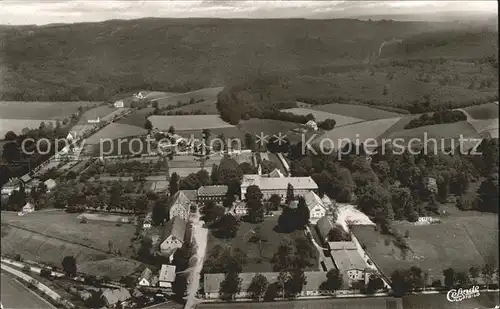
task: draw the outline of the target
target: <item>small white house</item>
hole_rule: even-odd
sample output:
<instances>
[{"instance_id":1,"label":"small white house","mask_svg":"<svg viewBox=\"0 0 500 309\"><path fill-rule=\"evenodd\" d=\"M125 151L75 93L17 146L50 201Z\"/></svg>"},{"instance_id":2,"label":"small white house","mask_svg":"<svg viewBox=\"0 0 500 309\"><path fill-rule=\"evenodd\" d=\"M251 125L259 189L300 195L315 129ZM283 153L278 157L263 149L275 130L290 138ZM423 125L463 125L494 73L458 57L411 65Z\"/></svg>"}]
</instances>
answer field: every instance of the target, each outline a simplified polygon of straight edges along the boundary
<instances>
[{"instance_id":1,"label":"small white house","mask_svg":"<svg viewBox=\"0 0 500 309\"><path fill-rule=\"evenodd\" d=\"M22 211L26 213L30 213L35 211L35 206L32 204L28 202L24 207L23 205Z\"/></svg>"},{"instance_id":2,"label":"small white house","mask_svg":"<svg viewBox=\"0 0 500 309\"><path fill-rule=\"evenodd\" d=\"M154 277L152 272L149 268L145 268L141 274L141 275L139 278L139 283L137 283L141 286L156 286L157 282L157 278L155 276Z\"/></svg>"},{"instance_id":3,"label":"small white house","mask_svg":"<svg viewBox=\"0 0 500 309\"><path fill-rule=\"evenodd\" d=\"M176 270L176 266L163 264L160 270L159 277L159 286L162 287L167 288L171 288L176 276L175 272Z\"/></svg>"},{"instance_id":4,"label":"small white house","mask_svg":"<svg viewBox=\"0 0 500 309\"><path fill-rule=\"evenodd\" d=\"M124 102L120 100L118 102L117 100L114 104L114 107L117 108L123 108L124 106Z\"/></svg>"},{"instance_id":5,"label":"small white house","mask_svg":"<svg viewBox=\"0 0 500 309\"><path fill-rule=\"evenodd\" d=\"M49 179L44 182L44 183L47 189L47 192L49 192L56 187L57 184L56 183L53 179Z\"/></svg>"},{"instance_id":6,"label":"small white house","mask_svg":"<svg viewBox=\"0 0 500 309\"><path fill-rule=\"evenodd\" d=\"M318 131L318 127L316 122L312 120L309 120L304 126L309 129L314 131L314 132Z\"/></svg>"}]
</instances>

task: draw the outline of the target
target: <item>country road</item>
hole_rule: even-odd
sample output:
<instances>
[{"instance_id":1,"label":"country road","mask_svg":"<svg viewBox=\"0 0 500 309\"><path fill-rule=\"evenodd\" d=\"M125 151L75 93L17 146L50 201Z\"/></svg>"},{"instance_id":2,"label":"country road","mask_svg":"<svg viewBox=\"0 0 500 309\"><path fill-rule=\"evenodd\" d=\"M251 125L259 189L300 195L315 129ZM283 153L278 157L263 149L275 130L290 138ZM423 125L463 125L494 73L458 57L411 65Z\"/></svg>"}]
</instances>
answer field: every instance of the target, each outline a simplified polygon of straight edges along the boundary
<instances>
[{"instance_id":1,"label":"country road","mask_svg":"<svg viewBox=\"0 0 500 309\"><path fill-rule=\"evenodd\" d=\"M199 301L196 297L199 287L201 272L203 265L204 261L208 235L208 230L203 227L204 221L200 220L199 209L196 216L193 220L193 235L195 240L196 248L196 264L192 270L192 272L189 276L185 309L189 309L194 308Z\"/></svg>"},{"instance_id":2,"label":"country road","mask_svg":"<svg viewBox=\"0 0 500 309\"><path fill-rule=\"evenodd\" d=\"M1 272L1 290L0 297L3 308L8 309L51 309L55 307L39 296L30 290L22 284L15 279Z\"/></svg>"}]
</instances>

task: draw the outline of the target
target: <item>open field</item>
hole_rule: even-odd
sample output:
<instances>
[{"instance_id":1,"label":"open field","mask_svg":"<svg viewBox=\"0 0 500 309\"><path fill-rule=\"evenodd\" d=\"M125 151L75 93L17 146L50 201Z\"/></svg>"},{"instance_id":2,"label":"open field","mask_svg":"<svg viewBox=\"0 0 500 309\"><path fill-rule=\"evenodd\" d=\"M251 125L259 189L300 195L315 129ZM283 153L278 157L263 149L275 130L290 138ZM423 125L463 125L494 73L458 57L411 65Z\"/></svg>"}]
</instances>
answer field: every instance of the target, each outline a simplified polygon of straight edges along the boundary
<instances>
[{"instance_id":1,"label":"open field","mask_svg":"<svg viewBox=\"0 0 500 309\"><path fill-rule=\"evenodd\" d=\"M389 277L397 269L407 269L412 266L416 266L429 273L430 281L442 278L442 270L452 266L456 271L467 270L473 265L483 265L487 263L493 263L498 260L497 248L498 244L498 223L495 215L489 214L472 214L469 216L449 219L440 224L424 225L419 226L408 223L395 224L394 228L402 233L409 232L408 242L410 250L405 258L399 248L394 245L391 236L383 235L374 230L374 226L356 225L351 228L360 243L366 245L366 250L370 257L384 274Z\"/></svg>"},{"instance_id":2,"label":"open field","mask_svg":"<svg viewBox=\"0 0 500 309\"><path fill-rule=\"evenodd\" d=\"M495 118L491 119L469 119L468 121L474 128L478 134L491 132L496 131L496 135L498 135L499 124L499 120L498 118Z\"/></svg>"},{"instance_id":3,"label":"open field","mask_svg":"<svg viewBox=\"0 0 500 309\"><path fill-rule=\"evenodd\" d=\"M323 140L327 140L329 139L334 143L324 142L324 147L332 147L336 150L344 145L349 141L357 144L362 143L369 139L373 139L377 140L382 134L401 119L399 116L395 118L381 119L357 123L337 128L318 137L314 142L318 144Z\"/></svg>"},{"instance_id":4,"label":"open field","mask_svg":"<svg viewBox=\"0 0 500 309\"><path fill-rule=\"evenodd\" d=\"M82 151L86 155L96 157L103 155L107 156L126 155L149 154L148 148L146 142L138 143L140 142L130 142L137 137L123 137L104 142L103 143L102 146L98 142L94 144L87 143ZM141 128L135 127L135 131L136 130ZM153 152L156 150L152 149L150 150Z\"/></svg>"},{"instance_id":5,"label":"open field","mask_svg":"<svg viewBox=\"0 0 500 309\"><path fill-rule=\"evenodd\" d=\"M145 99L156 99L170 96L179 95L180 93L171 92L153 91L142 91L143 96L144 94Z\"/></svg>"},{"instance_id":6,"label":"open field","mask_svg":"<svg viewBox=\"0 0 500 309\"><path fill-rule=\"evenodd\" d=\"M162 116L154 115L147 118L152 122L154 128L157 128L164 131L168 130L170 126L174 126L176 131L191 130L199 130L208 129L230 127L234 126L225 122L217 115L195 115L173 116Z\"/></svg>"},{"instance_id":7,"label":"open field","mask_svg":"<svg viewBox=\"0 0 500 309\"><path fill-rule=\"evenodd\" d=\"M204 309L259 309L265 307L265 308L280 309L361 309L401 309L402 307L396 305L401 303L400 299L385 297L380 297L374 298L368 298L328 299L298 300L288 301L280 301L259 303L255 302L251 303L242 302L224 303L203 303L197 306L197 308Z\"/></svg>"},{"instance_id":8,"label":"open field","mask_svg":"<svg viewBox=\"0 0 500 309\"><path fill-rule=\"evenodd\" d=\"M366 120L372 120L388 118L400 117L401 114L367 106L351 104L331 103L333 104L329 104L312 106L311 109L341 115L348 117L352 117L361 119Z\"/></svg>"},{"instance_id":9,"label":"open field","mask_svg":"<svg viewBox=\"0 0 500 309\"><path fill-rule=\"evenodd\" d=\"M304 115L312 114L315 118L316 122L320 122L329 119L334 119L336 122L336 127L348 125L349 124L363 121L363 119L346 116L330 112L319 110L304 108L293 108L289 109L285 109L281 111L285 112L289 112L298 115Z\"/></svg>"},{"instance_id":10,"label":"open field","mask_svg":"<svg viewBox=\"0 0 500 309\"><path fill-rule=\"evenodd\" d=\"M477 105L464 108L464 109L472 118L477 119L491 119L498 118L499 111L499 107L498 104L494 103L487 103L485 104Z\"/></svg>"},{"instance_id":11,"label":"open field","mask_svg":"<svg viewBox=\"0 0 500 309\"><path fill-rule=\"evenodd\" d=\"M0 118L5 119L25 119L29 120L31 119L36 120L40 119L55 120L62 120L69 117L78 110L79 107L92 106L97 106L101 102L37 102L9 101L0 101Z\"/></svg>"},{"instance_id":12,"label":"open field","mask_svg":"<svg viewBox=\"0 0 500 309\"><path fill-rule=\"evenodd\" d=\"M88 123L88 120L94 120L98 118L99 117L102 121L103 119L102 118L118 109L114 107L110 107L107 105L103 105L91 109L85 112L81 115L80 119L77 124L81 124L83 125Z\"/></svg>"},{"instance_id":13,"label":"open field","mask_svg":"<svg viewBox=\"0 0 500 309\"><path fill-rule=\"evenodd\" d=\"M45 262L60 266L61 259L66 255L74 255L79 263L86 261L95 261L108 258L109 245L110 241L114 251L119 250L124 257L132 254L128 239L135 233L135 226L131 224L123 224L117 227L115 223L110 223L98 221L91 221L85 224L81 223L77 218L78 214L72 214L57 210L46 212L34 212L21 217L14 212L2 212L1 216L2 222L2 253L19 253L26 259Z\"/></svg>"},{"instance_id":14,"label":"open field","mask_svg":"<svg viewBox=\"0 0 500 309\"><path fill-rule=\"evenodd\" d=\"M137 126L141 128L144 128L145 124L148 114L154 111L154 108L150 107L149 107L134 111L126 116L118 120L117 123Z\"/></svg>"},{"instance_id":15,"label":"open field","mask_svg":"<svg viewBox=\"0 0 500 309\"><path fill-rule=\"evenodd\" d=\"M119 281L122 276L126 276L131 274L135 272L141 265L141 263L137 261L120 257L115 258L110 258L105 260L95 261L90 261L84 262L78 265L78 271L96 276L102 276L105 274L113 280Z\"/></svg>"},{"instance_id":16,"label":"open field","mask_svg":"<svg viewBox=\"0 0 500 309\"><path fill-rule=\"evenodd\" d=\"M56 124L56 120L21 119L0 119L0 139L4 139L5 134L9 131L12 131L17 134L20 134L24 128L33 129L38 129L42 121L46 124L51 123L54 125Z\"/></svg>"},{"instance_id":17,"label":"open field","mask_svg":"<svg viewBox=\"0 0 500 309\"><path fill-rule=\"evenodd\" d=\"M105 127L94 134L86 140L86 144L99 144L101 140L106 139L110 140L116 139L135 136L143 135L147 133L147 130L139 127L125 124L115 123L111 123Z\"/></svg>"},{"instance_id":18,"label":"open field","mask_svg":"<svg viewBox=\"0 0 500 309\"><path fill-rule=\"evenodd\" d=\"M214 237L212 233L209 233L207 248L207 254L209 254L214 246L219 245L224 247L229 246L232 248L238 248L245 252L248 260L243 267L243 272L271 272L272 268L271 259L282 241L287 240L294 243L294 240L299 238L306 239L302 231L295 231L288 234L275 232L274 229L277 223L275 217L268 217L261 223L255 224L246 222L242 222L238 230L236 237L230 240L219 239ZM258 226L260 226L262 235L264 235L268 238L268 242L262 243L262 259L259 255L259 251L258 244L253 244L248 242L252 230ZM311 253L315 256L309 260L311 266L305 270L318 270L318 262L317 251L312 248Z\"/></svg>"},{"instance_id":19,"label":"open field","mask_svg":"<svg viewBox=\"0 0 500 309\"><path fill-rule=\"evenodd\" d=\"M188 113L196 111L199 111L205 114L216 114L218 115L219 113L216 107L216 98L212 99L214 100L210 100L197 103L184 106L172 109L170 112L174 113L179 111L183 112Z\"/></svg>"},{"instance_id":20,"label":"open field","mask_svg":"<svg viewBox=\"0 0 500 309\"><path fill-rule=\"evenodd\" d=\"M176 173L182 178L186 177L190 174L192 173L196 173L201 170L201 167L179 167L177 168L169 168L169 172L170 176L174 173ZM203 169L207 171L210 175L211 174L212 168L212 166L205 166Z\"/></svg>"},{"instance_id":21,"label":"open field","mask_svg":"<svg viewBox=\"0 0 500 309\"><path fill-rule=\"evenodd\" d=\"M203 99L208 102L215 102L217 98L218 93L222 90L223 87L216 87L212 88L205 88L197 90L184 93L169 95L169 94L164 97L158 97L153 99L152 101L157 101L159 106L162 107L174 105L179 101L183 102L189 102L192 98L196 101Z\"/></svg>"}]
</instances>

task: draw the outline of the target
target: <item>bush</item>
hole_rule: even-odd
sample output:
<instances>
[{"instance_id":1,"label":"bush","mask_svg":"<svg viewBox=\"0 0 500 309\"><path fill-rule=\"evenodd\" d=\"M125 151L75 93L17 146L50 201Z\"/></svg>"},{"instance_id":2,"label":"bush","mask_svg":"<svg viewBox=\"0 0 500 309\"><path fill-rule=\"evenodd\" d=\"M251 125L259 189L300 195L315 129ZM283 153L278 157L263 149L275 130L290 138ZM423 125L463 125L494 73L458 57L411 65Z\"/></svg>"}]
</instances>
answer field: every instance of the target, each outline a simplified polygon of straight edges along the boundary
<instances>
[{"instance_id":1,"label":"bush","mask_svg":"<svg viewBox=\"0 0 500 309\"><path fill-rule=\"evenodd\" d=\"M52 271L48 268L43 268L42 270L41 268L40 275L41 277L50 278L52 273Z\"/></svg>"},{"instance_id":2,"label":"bush","mask_svg":"<svg viewBox=\"0 0 500 309\"><path fill-rule=\"evenodd\" d=\"M31 271L31 267L28 265L24 265L22 271L26 273L32 272Z\"/></svg>"},{"instance_id":3,"label":"bush","mask_svg":"<svg viewBox=\"0 0 500 309\"><path fill-rule=\"evenodd\" d=\"M23 260L21 255L20 254L16 254L14 257L14 260L17 261L22 261Z\"/></svg>"}]
</instances>

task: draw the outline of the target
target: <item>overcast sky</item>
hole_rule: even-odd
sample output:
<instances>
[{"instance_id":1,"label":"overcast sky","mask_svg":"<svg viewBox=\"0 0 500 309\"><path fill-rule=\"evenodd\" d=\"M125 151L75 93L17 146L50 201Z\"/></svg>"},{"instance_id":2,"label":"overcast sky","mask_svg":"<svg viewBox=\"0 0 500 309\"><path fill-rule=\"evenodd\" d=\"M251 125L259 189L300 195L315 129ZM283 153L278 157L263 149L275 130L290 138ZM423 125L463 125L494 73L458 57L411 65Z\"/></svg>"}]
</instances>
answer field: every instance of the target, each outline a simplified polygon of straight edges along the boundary
<instances>
[{"instance_id":1,"label":"overcast sky","mask_svg":"<svg viewBox=\"0 0 500 309\"><path fill-rule=\"evenodd\" d=\"M149 17L164 17L173 18L186 17L251 18L279 18L302 17L306 18L323 17L349 17L366 15L421 14L438 14L448 12L496 14L498 5L496 1L413 1L409 0L393 1L252 1L236 0L232 1L204 0L164 1L157 0L147 1L103 1L99 0L83 1L77 1L61 0L57 1L39 0L30 0L10 1L2 0L0 4L0 24L33 24L66 23L99 21L111 19L131 19Z\"/></svg>"}]
</instances>

